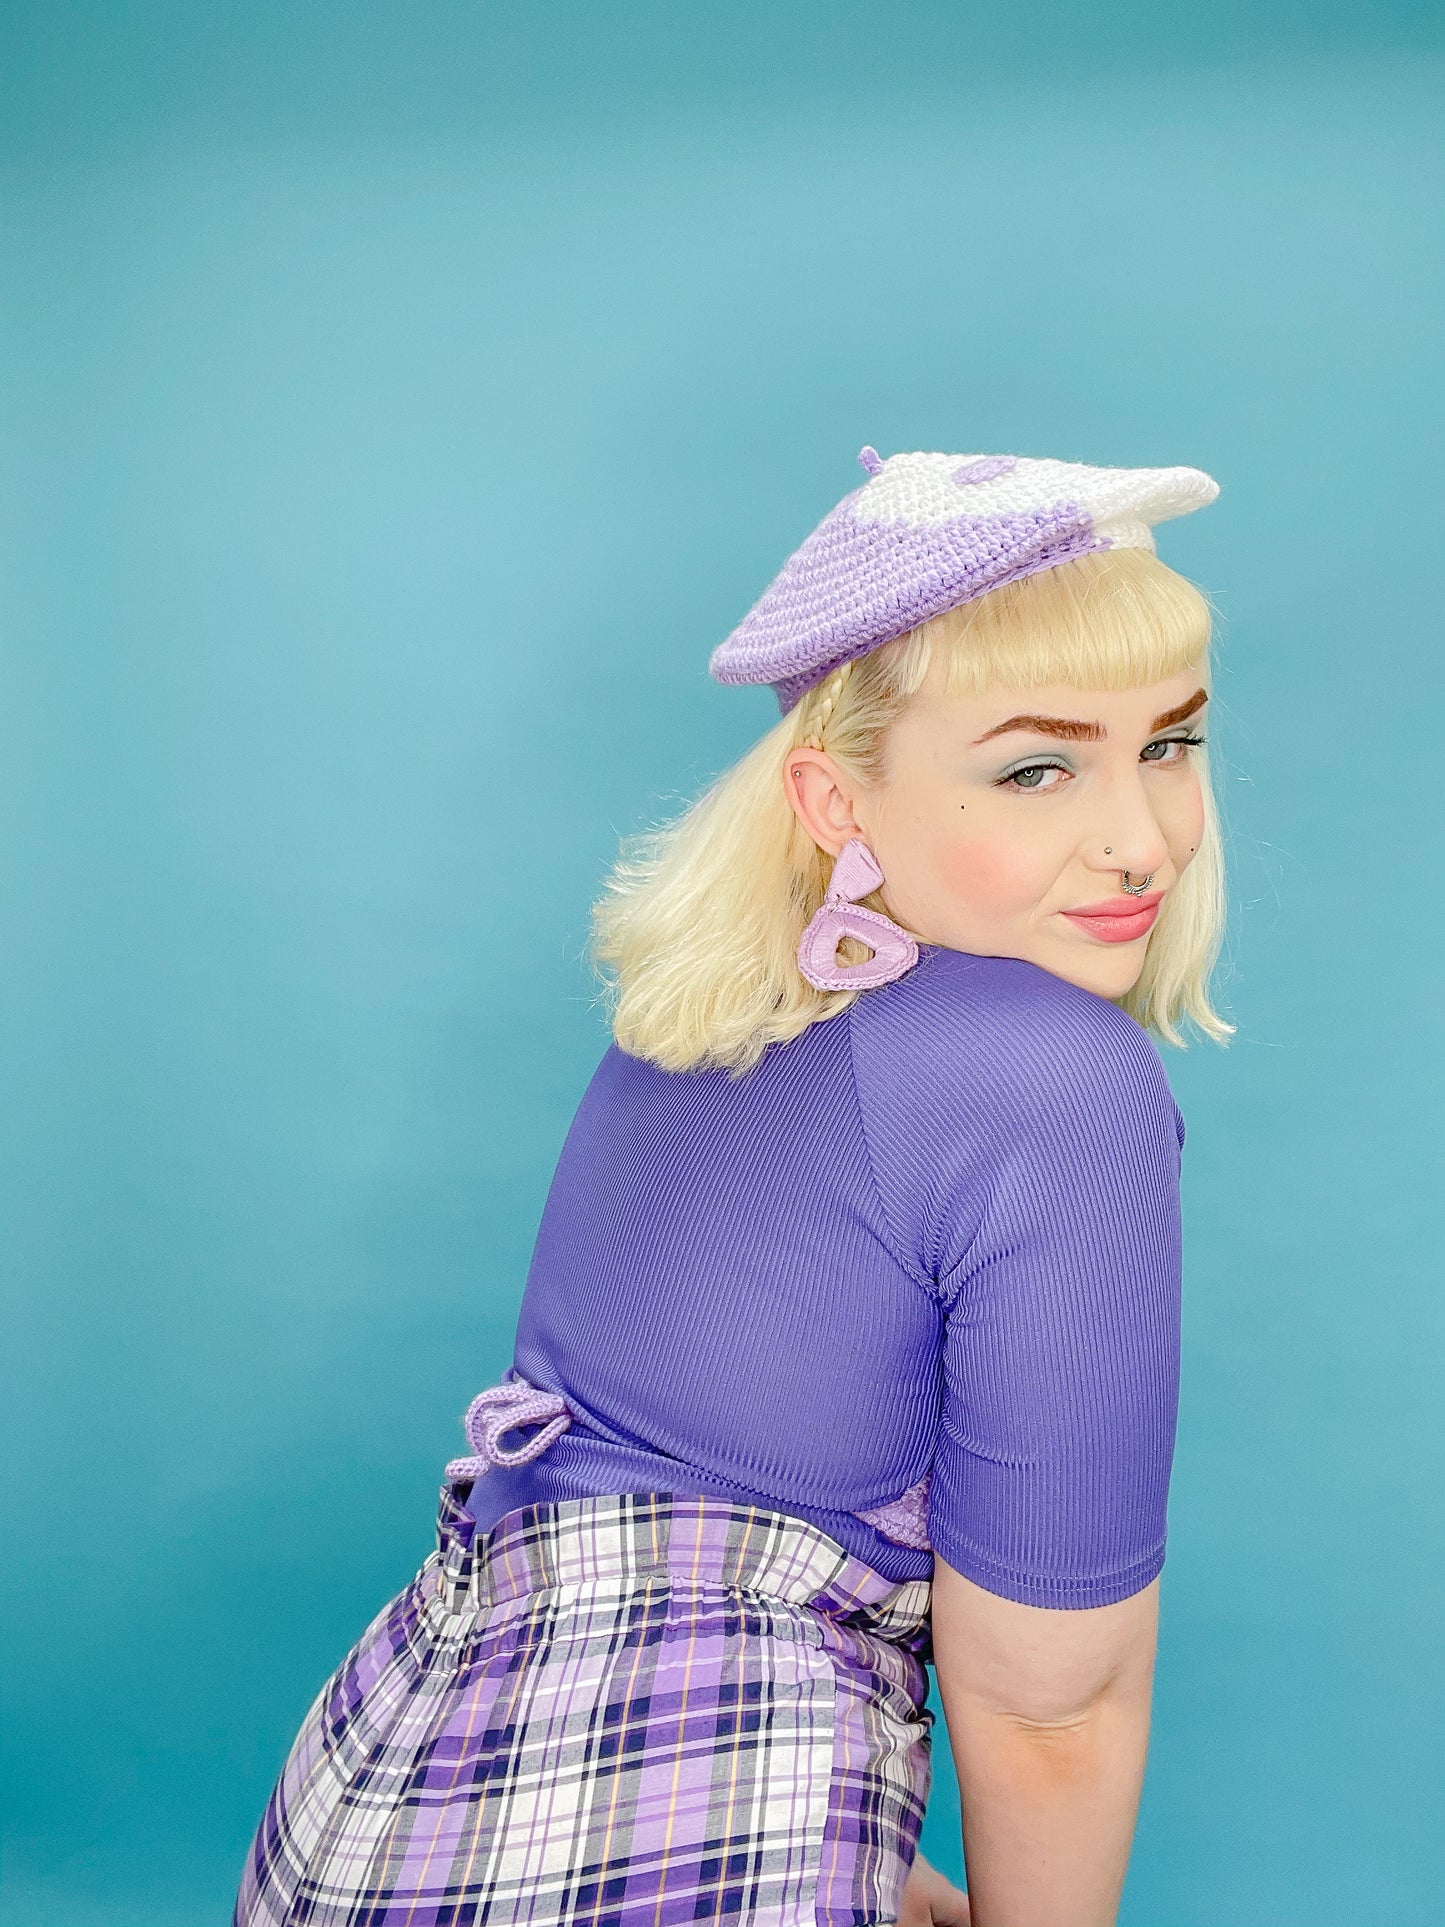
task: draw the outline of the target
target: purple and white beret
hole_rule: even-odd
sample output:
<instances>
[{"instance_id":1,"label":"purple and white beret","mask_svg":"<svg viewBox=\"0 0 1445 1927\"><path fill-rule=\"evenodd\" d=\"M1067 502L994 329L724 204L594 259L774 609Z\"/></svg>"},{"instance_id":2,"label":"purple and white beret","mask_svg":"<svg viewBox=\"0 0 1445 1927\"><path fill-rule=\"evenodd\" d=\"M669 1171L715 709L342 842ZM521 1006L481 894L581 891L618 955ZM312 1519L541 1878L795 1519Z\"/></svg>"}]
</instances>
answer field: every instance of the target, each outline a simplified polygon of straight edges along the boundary
<instances>
[{"instance_id":1,"label":"purple and white beret","mask_svg":"<svg viewBox=\"0 0 1445 1927\"><path fill-rule=\"evenodd\" d=\"M858 458L870 478L835 507L798 549L742 622L710 656L709 673L722 684L772 684L783 712L839 664L906 633L922 622L1014 580L1096 550L1114 547L1154 548L1151 526L1211 503L1220 491L1210 476L1195 468L1116 468L1014 456L902 453L883 459L866 446Z\"/></svg>"}]
</instances>

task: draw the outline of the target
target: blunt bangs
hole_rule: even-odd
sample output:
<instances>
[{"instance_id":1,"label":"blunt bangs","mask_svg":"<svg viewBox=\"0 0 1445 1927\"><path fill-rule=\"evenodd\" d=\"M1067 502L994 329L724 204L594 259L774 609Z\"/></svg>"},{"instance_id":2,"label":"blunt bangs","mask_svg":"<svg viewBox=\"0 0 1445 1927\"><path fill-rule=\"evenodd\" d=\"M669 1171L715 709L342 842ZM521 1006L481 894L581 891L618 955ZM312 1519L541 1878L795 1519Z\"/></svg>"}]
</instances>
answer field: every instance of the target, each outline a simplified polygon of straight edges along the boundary
<instances>
[{"instance_id":1,"label":"blunt bangs","mask_svg":"<svg viewBox=\"0 0 1445 1927\"><path fill-rule=\"evenodd\" d=\"M1143 548L1102 550L1028 576L926 622L899 643L895 673L904 687L916 692L936 649L943 652L949 694L972 697L995 685L1030 687L1057 684L1115 690L1149 685L1206 664L1212 630L1211 607L1202 592Z\"/></svg>"}]
</instances>

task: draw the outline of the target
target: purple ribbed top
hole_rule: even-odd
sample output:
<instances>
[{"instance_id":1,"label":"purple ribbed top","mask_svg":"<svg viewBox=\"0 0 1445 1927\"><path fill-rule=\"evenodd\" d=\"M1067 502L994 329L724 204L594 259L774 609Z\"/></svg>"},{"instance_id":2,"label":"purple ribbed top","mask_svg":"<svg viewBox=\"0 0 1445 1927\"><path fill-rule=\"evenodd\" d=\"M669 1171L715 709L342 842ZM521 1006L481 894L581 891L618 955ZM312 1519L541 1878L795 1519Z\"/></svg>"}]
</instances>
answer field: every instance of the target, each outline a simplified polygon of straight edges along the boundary
<instances>
[{"instance_id":1,"label":"purple ribbed top","mask_svg":"<svg viewBox=\"0 0 1445 1927\"><path fill-rule=\"evenodd\" d=\"M988 1590L1029 1604L1089 1607L1139 1591L1161 1568L1177 1405L1180 1296L1179 1164L1185 1130L1157 1050L1143 1027L1113 1004L1030 963L924 946L916 968L767 1054L749 1073L669 1072L609 1047L582 1099L554 1174L527 1283L515 1349L516 1371L533 1384L565 1396L577 1418L533 1463L494 1470L474 1486L469 1505L484 1529L517 1505L633 1491L708 1492L764 1504L812 1521L892 1580L926 1576L932 1554L897 1544L855 1516L897 1498L931 1472L927 1530L937 1554Z\"/></svg>"}]
</instances>

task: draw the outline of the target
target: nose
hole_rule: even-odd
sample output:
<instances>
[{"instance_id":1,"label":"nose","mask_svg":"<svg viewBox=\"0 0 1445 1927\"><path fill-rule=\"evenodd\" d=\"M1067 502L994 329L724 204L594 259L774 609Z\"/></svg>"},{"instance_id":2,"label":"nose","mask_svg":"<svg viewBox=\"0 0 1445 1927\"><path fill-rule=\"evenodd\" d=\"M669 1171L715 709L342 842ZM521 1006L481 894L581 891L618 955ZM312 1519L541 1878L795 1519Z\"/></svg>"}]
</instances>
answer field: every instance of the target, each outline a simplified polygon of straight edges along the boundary
<instances>
[{"instance_id":1,"label":"nose","mask_svg":"<svg viewBox=\"0 0 1445 1927\"><path fill-rule=\"evenodd\" d=\"M1100 873L1128 873L1134 881L1157 872L1168 862L1168 844L1136 765L1101 787L1098 805L1083 854L1087 866Z\"/></svg>"}]
</instances>

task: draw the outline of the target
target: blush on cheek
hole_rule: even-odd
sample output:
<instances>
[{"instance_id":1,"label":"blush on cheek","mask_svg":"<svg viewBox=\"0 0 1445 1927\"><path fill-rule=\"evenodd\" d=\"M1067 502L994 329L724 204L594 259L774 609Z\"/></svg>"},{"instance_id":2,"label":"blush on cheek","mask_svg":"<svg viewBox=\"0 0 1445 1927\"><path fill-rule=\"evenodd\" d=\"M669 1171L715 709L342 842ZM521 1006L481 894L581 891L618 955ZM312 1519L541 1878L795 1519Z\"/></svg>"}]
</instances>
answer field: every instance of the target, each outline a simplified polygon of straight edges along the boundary
<instances>
[{"instance_id":1,"label":"blush on cheek","mask_svg":"<svg viewBox=\"0 0 1445 1927\"><path fill-rule=\"evenodd\" d=\"M940 853L940 880L951 898L979 912L1014 909L1029 892L1030 882L1015 847L999 840L982 838L958 842Z\"/></svg>"}]
</instances>

